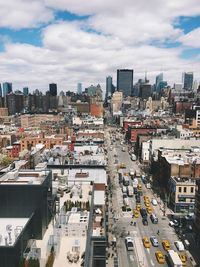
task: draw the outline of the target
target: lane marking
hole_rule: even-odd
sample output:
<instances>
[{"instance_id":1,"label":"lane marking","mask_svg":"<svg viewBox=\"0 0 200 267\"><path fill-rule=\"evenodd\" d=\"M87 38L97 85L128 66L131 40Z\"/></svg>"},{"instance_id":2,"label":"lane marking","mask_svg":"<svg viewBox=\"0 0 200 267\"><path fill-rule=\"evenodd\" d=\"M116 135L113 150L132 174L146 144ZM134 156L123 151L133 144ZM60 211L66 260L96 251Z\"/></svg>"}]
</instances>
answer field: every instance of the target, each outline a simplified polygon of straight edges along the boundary
<instances>
[{"instance_id":1,"label":"lane marking","mask_svg":"<svg viewBox=\"0 0 200 267\"><path fill-rule=\"evenodd\" d=\"M155 265L152 259L151 258L150 262L153 267Z\"/></svg>"},{"instance_id":2,"label":"lane marking","mask_svg":"<svg viewBox=\"0 0 200 267\"><path fill-rule=\"evenodd\" d=\"M135 261L133 255L129 255L130 261L134 262Z\"/></svg>"},{"instance_id":3,"label":"lane marking","mask_svg":"<svg viewBox=\"0 0 200 267\"><path fill-rule=\"evenodd\" d=\"M151 249L147 248L147 251L150 256L150 250Z\"/></svg>"}]
</instances>

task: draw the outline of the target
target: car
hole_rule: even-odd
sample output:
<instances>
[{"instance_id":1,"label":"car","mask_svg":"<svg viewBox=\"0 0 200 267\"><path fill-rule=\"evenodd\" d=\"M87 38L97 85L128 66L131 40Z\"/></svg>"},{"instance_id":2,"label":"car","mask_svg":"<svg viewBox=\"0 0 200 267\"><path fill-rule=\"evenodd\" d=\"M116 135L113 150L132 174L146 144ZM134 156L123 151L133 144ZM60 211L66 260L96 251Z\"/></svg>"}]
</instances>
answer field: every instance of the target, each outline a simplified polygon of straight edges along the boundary
<instances>
[{"instance_id":1,"label":"car","mask_svg":"<svg viewBox=\"0 0 200 267\"><path fill-rule=\"evenodd\" d=\"M148 225L148 220L145 218L142 219L143 225L147 226L145 225Z\"/></svg>"},{"instance_id":2,"label":"car","mask_svg":"<svg viewBox=\"0 0 200 267\"><path fill-rule=\"evenodd\" d=\"M140 184L137 185L138 190L142 191L140 190L142 190L142 185Z\"/></svg>"},{"instance_id":3,"label":"car","mask_svg":"<svg viewBox=\"0 0 200 267\"><path fill-rule=\"evenodd\" d=\"M147 212L145 208L141 208L140 211L142 217L145 218L147 217Z\"/></svg>"},{"instance_id":4,"label":"car","mask_svg":"<svg viewBox=\"0 0 200 267\"><path fill-rule=\"evenodd\" d=\"M144 198L143 196L145 202L148 201L149 201L149 197L145 195L144 194Z\"/></svg>"},{"instance_id":5,"label":"car","mask_svg":"<svg viewBox=\"0 0 200 267\"><path fill-rule=\"evenodd\" d=\"M164 249L166 250L170 250L170 243L167 239L163 239L165 240L162 240L162 244Z\"/></svg>"},{"instance_id":6,"label":"car","mask_svg":"<svg viewBox=\"0 0 200 267\"><path fill-rule=\"evenodd\" d=\"M135 218L138 218L139 216L139 211L135 209L134 211L133 209L133 214Z\"/></svg>"},{"instance_id":7,"label":"car","mask_svg":"<svg viewBox=\"0 0 200 267\"><path fill-rule=\"evenodd\" d=\"M183 264L183 266L186 266L187 258L187 256L183 254L178 254L180 259L181 259L181 260Z\"/></svg>"},{"instance_id":8,"label":"car","mask_svg":"<svg viewBox=\"0 0 200 267\"><path fill-rule=\"evenodd\" d=\"M157 206L157 204L158 204L156 199L154 197L151 201L152 205Z\"/></svg>"},{"instance_id":9,"label":"car","mask_svg":"<svg viewBox=\"0 0 200 267\"><path fill-rule=\"evenodd\" d=\"M153 212L150 216L150 218L153 224L157 224L158 222L158 218Z\"/></svg>"},{"instance_id":10,"label":"car","mask_svg":"<svg viewBox=\"0 0 200 267\"><path fill-rule=\"evenodd\" d=\"M193 214L189 214L185 216L185 219L188 220L193 220L194 216Z\"/></svg>"},{"instance_id":11,"label":"car","mask_svg":"<svg viewBox=\"0 0 200 267\"><path fill-rule=\"evenodd\" d=\"M183 243L180 241L174 241L174 243L176 247L178 250L179 251L184 251L185 249Z\"/></svg>"},{"instance_id":12,"label":"car","mask_svg":"<svg viewBox=\"0 0 200 267\"><path fill-rule=\"evenodd\" d=\"M144 247L146 248L150 248L151 244L148 238L149 237L145 237L142 239Z\"/></svg>"},{"instance_id":13,"label":"car","mask_svg":"<svg viewBox=\"0 0 200 267\"><path fill-rule=\"evenodd\" d=\"M152 214L152 210L153 211L151 207L147 207L147 209L146 209L149 214Z\"/></svg>"},{"instance_id":14,"label":"car","mask_svg":"<svg viewBox=\"0 0 200 267\"><path fill-rule=\"evenodd\" d=\"M138 192L137 188L135 186L134 190L134 194L137 194Z\"/></svg>"},{"instance_id":15,"label":"car","mask_svg":"<svg viewBox=\"0 0 200 267\"><path fill-rule=\"evenodd\" d=\"M141 208L141 204L139 202L136 206L136 210L139 211L140 211Z\"/></svg>"},{"instance_id":16,"label":"car","mask_svg":"<svg viewBox=\"0 0 200 267\"><path fill-rule=\"evenodd\" d=\"M173 220L169 222L169 226L174 227L180 226L179 225L179 224L177 220Z\"/></svg>"},{"instance_id":17,"label":"car","mask_svg":"<svg viewBox=\"0 0 200 267\"><path fill-rule=\"evenodd\" d=\"M133 249L133 241L132 237L128 236L125 238L125 241L126 247L128 251L132 251Z\"/></svg>"},{"instance_id":18,"label":"car","mask_svg":"<svg viewBox=\"0 0 200 267\"><path fill-rule=\"evenodd\" d=\"M160 251L156 251L155 254L156 258L158 262L158 263L163 264L165 263L165 258L162 252Z\"/></svg>"},{"instance_id":19,"label":"car","mask_svg":"<svg viewBox=\"0 0 200 267\"><path fill-rule=\"evenodd\" d=\"M154 247L158 247L159 244L157 238L155 236L151 236L150 239L151 242Z\"/></svg>"},{"instance_id":20,"label":"car","mask_svg":"<svg viewBox=\"0 0 200 267\"><path fill-rule=\"evenodd\" d=\"M149 202L145 202L145 205L147 208L150 207L150 203Z\"/></svg>"},{"instance_id":21,"label":"car","mask_svg":"<svg viewBox=\"0 0 200 267\"><path fill-rule=\"evenodd\" d=\"M141 201L140 196L137 195L135 196L136 200L137 203L141 203Z\"/></svg>"}]
</instances>

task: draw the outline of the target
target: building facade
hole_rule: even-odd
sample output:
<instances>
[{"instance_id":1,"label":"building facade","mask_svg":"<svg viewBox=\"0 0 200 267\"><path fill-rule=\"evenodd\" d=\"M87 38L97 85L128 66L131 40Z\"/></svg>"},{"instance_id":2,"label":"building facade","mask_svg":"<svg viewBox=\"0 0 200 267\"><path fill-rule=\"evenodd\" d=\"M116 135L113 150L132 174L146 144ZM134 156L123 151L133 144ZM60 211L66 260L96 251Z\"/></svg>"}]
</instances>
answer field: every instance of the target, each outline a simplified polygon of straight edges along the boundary
<instances>
[{"instance_id":1,"label":"building facade","mask_svg":"<svg viewBox=\"0 0 200 267\"><path fill-rule=\"evenodd\" d=\"M123 92L123 96L128 97L126 96L131 96L133 93L133 70L127 69L118 69L117 72L117 90Z\"/></svg>"}]
</instances>

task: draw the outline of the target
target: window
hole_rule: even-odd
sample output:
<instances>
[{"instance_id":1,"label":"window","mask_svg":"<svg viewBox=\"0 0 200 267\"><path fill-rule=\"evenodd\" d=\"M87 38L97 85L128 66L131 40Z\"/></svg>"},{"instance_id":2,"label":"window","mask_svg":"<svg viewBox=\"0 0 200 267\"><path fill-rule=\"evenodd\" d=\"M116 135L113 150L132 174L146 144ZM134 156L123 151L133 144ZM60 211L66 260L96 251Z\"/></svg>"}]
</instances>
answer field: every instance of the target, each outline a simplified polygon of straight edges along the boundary
<instances>
[{"instance_id":1,"label":"window","mask_svg":"<svg viewBox=\"0 0 200 267\"><path fill-rule=\"evenodd\" d=\"M194 187L191 187L191 193L194 193Z\"/></svg>"},{"instance_id":2,"label":"window","mask_svg":"<svg viewBox=\"0 0 200 267\"><path fill-rule=\"evenodd\" d=\"M179 194L180 193L182 192L182 188L180 186L178 190L179 190Z\"/></svg>"},{"instance_id":3,"label":"window","mask_svg":"<svg viewBox=\"0 0 200 267\"><path fill-rule=\"evenodd\" d=\"M187 187L184 187L184 193L188 192L187 191Z\"/></svg>"}]
</instances>

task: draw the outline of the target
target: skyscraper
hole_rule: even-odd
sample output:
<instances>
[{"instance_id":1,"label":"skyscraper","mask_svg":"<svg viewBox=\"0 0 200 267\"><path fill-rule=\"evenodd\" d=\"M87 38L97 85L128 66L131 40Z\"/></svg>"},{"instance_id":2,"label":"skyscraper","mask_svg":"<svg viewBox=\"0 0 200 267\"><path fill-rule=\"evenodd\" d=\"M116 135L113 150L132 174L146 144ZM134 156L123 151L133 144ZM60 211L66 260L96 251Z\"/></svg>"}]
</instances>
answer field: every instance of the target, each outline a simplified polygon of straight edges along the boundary
<instances>
[{"instance_id":1,"label":"skyscraper","mask_svg":"<svg viewBox=\"0 0 200 267\"><path fill-rule=\"evenodd\" d=\"M118 69L117 72L117 89L118 91L122 91L124 96L131 96L133 92L133 70L127 69Z\"/></svg>"},{"instance_id":2,"label":"skyscraper","mask_svg":"<svg viewBox=\"0 0 200 267\"><path fill-rule=\"evenodd\" d=\"M193 86L193 72L184 72L183 75L183 89L188 90L192 90Z\"/></svg>"},{"instance_id":3,"label":"skyscraper","mask_svg":"<svg viewBox=\"0 0 200 267\"><path fill-rule=\"evenodd\" d=\"M50 95L53 96L57 96L57 84L53 83L51 83L50 85L49 83L49 87Z\"/></svg>"},{"instance_id":4,"label":"skyscraper","mask_svg":"<svg viewBox=\"0 0 200 267\"><path fill-rule=\"evenodd\" d=\"M163 80L163 73L160 73L160 74L156 76L156 85L155 83L156 87L156 91L158 92L159 90L159 86L160 84Z\"/></svg>"},{"instance_id":5,"label":"skyscraper","mask_svg":"<svg viewBox=\"0 0 200 267\"><path fill-rule=\"evenodd\" d=\"M1 82L0 85L0 97L4 96L2 95L2 91Z\"/></svg>"},{"instance_id":6,"label":"skyscraper","mask_svg":"<svg viewBox=\"0 0 200 267\"><path fill-rule=\"evenodd\" d=\"M112 78L113 77L109 76L107 77L106 78L106 98L109 97L111 97L113 93L113 89Z\"/></svg>"},{"instance_id":7,"label":"skyscraper","mask_svg":"<svg viewBox=\"0 0 200 267\"><path fill-rule=\"evenodd\" d=\"M82 83L78 83L77 86L77 92L78 94L82 94Z\"/></svg>"},{"instance_id":8,"label":"skyscraper","mask_svg":"<svg viewBox=\"0 0 200 267\"><path fill-rule=\"evenodd\" d=\"M11 92L12 92L12 83L6 82L4 83L3 84L3 95L4 97Z\"/></svg>"},{"instance_id":9,"label":"skyscraper","mask_svg":"<svg viewBox=\"0 0 200 267\"><path fill-rule=\"evenodd\" d=\"M28 87L24 87L23 90L23 95L28 96L29 92L29 88Z\"/></svg>"}]
</instances>

